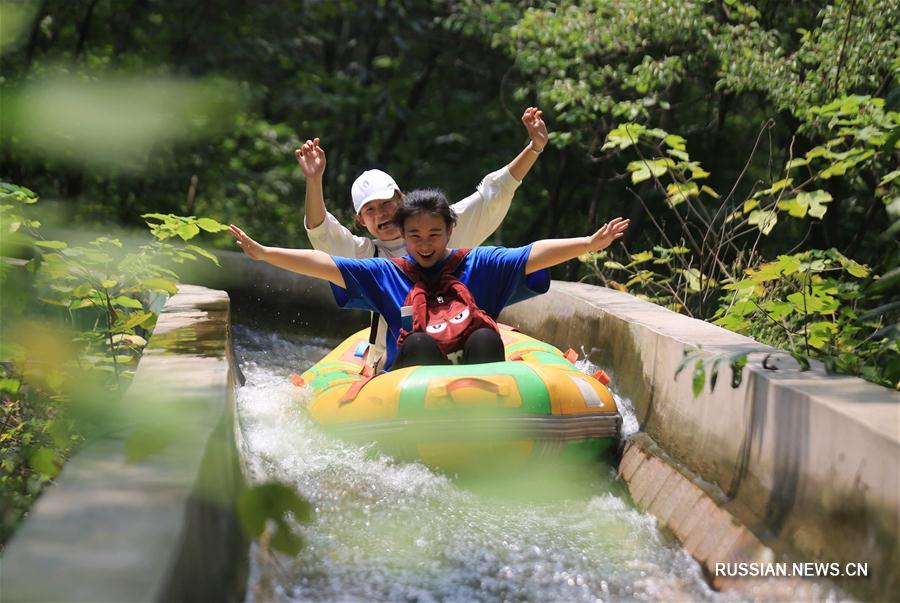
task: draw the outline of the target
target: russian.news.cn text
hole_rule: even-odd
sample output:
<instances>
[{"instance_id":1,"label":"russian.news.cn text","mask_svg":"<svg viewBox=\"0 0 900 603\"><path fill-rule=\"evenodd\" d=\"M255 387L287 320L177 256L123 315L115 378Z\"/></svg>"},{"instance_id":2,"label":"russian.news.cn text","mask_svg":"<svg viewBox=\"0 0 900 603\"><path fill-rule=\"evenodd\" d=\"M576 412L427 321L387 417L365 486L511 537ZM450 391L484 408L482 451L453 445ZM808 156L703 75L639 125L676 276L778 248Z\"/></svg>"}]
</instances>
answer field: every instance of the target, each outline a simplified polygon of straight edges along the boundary
<instances>
[{"instance_id":1,"label":"russian.news.cn text","mask_svg":"<svg viewBox=\"0 0 900 603\"><path fill-rule=\"evenodd\" d=\"M835 562L774 562L770 563L752 562L732 562L730 563L715 563L714 572L717 577L796 577L819 578L854 577L868 577L868 564L864 562L852 562L843 564Z\"/></svg>"}]
</instances>

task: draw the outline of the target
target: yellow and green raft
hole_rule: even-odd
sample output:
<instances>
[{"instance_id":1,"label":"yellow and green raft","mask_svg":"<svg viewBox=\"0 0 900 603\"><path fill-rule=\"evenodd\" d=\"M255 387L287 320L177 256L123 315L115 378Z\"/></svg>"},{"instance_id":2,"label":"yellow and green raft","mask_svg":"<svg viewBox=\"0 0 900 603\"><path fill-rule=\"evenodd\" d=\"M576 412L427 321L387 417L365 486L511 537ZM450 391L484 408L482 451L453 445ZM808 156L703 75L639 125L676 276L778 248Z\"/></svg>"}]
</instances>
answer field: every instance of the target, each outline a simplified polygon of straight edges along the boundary
<instances>
[{"instance_id":1,"label":"yellow and green raft","mask_svg":"<svg viewBox=\"0 0 900 603\"><path fill-rule=\"evenodd\" d=\"M622 421L614 400L606 385L609 380L601 370L592 376L579 371L573 364L578 356L571 350L565 353L550 345L501 325L506 354L505 362L468 365L416 366L383 373L367 381L361 373L362 357L368 342L368 329L352 335L302 375L291 376L295 385L312 389L308 409L317 422L342 438L357 442L377 442L384 451L400 459L418 459L435 468L453 471L465 470L490 460L512 461L573 455L600 455L617 441Z\"/></svg>"}]
</instances>

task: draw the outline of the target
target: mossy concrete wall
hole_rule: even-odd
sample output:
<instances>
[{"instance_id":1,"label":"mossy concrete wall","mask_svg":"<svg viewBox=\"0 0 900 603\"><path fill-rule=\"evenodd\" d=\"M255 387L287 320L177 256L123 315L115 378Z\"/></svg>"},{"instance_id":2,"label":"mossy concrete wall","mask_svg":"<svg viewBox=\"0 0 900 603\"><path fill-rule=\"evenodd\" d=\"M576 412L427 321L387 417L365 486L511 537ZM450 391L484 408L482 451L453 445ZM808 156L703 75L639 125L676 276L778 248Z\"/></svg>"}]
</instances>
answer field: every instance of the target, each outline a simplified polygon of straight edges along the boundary
<instances>
[{"instance_id":1,"label":"mossy concrete wall","mask_svg":"<svg viewBox=\"0 0 900 603\"><path fill-rule=\"evenodd\" d=\"M233 504L243 482L234 437L234 416L229 349L229 299L226 293L183 284L163 309L127 394L114 411L124 419L110 421L111 432L81 449L37 502L29 517L7 546L0 566L0 600L12 601L225 601L241 599L246 577L248 543L240 531Z\"/></svg>"},{"instance_id":2,"label":"mossy concrete wall","mask_svg":"<svg viewBox=\"0 0 900 603\"><path fill-rule=\"evenodd\" d=\"M876 597L894 596L900 587L900 394L853 377L826 375L820 364L802 372L791 356L702 321L692 319L616 291L574 283L554 282L549 293L506 309L500 320L564 348L581 346L594 362L612 370L615 388L634 403L641 428L672 457L718 488L727 511L777 550L821 560L869 563L869 579L853 588ZM692 393L690 368L675 376L685 351L700 347L704 357L743 351L751 353L740 385L733 388L727 363L720 367L721 376L714 391L707 385L696 399Z\"/></svg>"}]
</instances>

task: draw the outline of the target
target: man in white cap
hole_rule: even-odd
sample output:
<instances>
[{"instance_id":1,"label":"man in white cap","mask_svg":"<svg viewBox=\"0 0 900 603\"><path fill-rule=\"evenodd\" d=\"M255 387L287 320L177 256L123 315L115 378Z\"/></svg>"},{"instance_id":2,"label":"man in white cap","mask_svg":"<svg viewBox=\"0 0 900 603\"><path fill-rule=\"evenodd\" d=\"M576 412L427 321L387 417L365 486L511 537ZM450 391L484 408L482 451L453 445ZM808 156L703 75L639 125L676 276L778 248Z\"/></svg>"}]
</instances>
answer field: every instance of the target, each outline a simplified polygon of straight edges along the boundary
<instances>
[{"instance_id":1,"label":"man in white cap","mask_svg":"<svg viewBox=\"0 0 900 603\"><path fill-rule=\"evenodd\" d=\"M401 257L406 254L405 242L398 227L392 221L403 193L392 177L381 170L367 170L356 179L350 190L357 221L364 226L374 238L357 236L339 222L325 207L322 181L326 164L325 154L316 138L308 141L294 153L307 179L305 206L305 226L312 246L331 255L350 258ZM485 176L473 194L451 206L459 218L448 243L452 247L474 247L480 245L498 228L508 211L514 193L547 144L548 132L539 108L529 107L523 113L522 120L531 141L508 165ZM367 359L373 367L383 355L386 326L383 320L379 323L376 337L373 320L372 345Z\"/></svg>"}]
</instances>

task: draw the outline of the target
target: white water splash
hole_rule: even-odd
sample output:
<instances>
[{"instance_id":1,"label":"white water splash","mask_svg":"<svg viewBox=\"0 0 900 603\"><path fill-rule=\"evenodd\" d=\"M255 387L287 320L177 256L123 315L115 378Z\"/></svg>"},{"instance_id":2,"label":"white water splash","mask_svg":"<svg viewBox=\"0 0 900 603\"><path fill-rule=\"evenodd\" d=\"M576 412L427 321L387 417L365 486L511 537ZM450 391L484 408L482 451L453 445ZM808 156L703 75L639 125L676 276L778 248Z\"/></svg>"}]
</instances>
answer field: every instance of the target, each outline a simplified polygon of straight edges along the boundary
<instances>
[{"instance_id":1,"label":"white water splash","mask_svg":"<svg viewBox=\"0 0 900 603\"><path fill-rule=\"evenodd\" d=\"M291 484L315 506L316 516L312 524L298 528L307 544L296 558L270 557L254 546L254 568L248 588L248 601L599 601L716 600L720 598L705 582L698 564L658 529L654 517L640 512L611 492L606 476L583 475L588 491L584 496L539 502L500 499L473 492L418 463L398 463L370 449L336 441L317 430L303 410L307 393L289 383L289 374L309 367L330 349L323 340L291 341L283 337L235 327L235 346L247 384L237 391L238 412L244 438L245 458L258 480L275 479Z\"/></svg>"}]
</instances>

